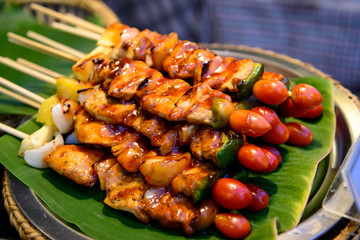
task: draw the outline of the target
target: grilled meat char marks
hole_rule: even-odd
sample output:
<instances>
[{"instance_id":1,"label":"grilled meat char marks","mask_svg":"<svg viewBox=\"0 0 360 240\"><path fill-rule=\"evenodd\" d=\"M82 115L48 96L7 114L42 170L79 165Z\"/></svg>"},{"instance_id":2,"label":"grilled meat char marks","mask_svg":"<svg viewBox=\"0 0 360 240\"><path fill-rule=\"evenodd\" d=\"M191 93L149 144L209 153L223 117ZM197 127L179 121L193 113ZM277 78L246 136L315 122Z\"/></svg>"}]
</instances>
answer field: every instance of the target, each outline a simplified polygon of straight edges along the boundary
<instances>
[{"instance_id":1,"label":"grilled meat char marks","mask_svg":"<svg viewBox=\"0 0 360 240\"><path fill-rule=\"evenodd\" d=\"M225 134L221 131L210 131L210 127L194 125L186 122L176 122L175 124L159 118L139 109L135 109L123 118L123 122L117 122L118 124L122 124L132 128L137 132L142 134L151 140L151 145L159 148L160 155L174 154L179 153L190 147L192 153L199 159L203 161L208 160L215 161L217 151L221 148L224 143L224 139L220 137ZM86 100L84 106L86 113L91 115L95 119L103 121L111 125L120 119L117 118L113 120L114 115L113 112L119 112L120 116L122 109L127 112L127 107L124 108L123 104L117 104L110 100L107 100L112 97L107 96L103 90L98 90ZM104 111L98 111L98 105L103 106L102 109L117 109L112 112ZM208 152L208 146L212 146L212 151ZM199 145L199 138L204 144ZM75 131L80 133L80 138L83 134L80 131ZM194 112L195 115L201 113L200 110L198 113ZM91 133L87 136L85 137L91 137ZM108 139L103 139L105 143ZM75 130L77 129L77 125L75 125ZM213 89L207 88L211 91ZM196 138L193 136L199 136Z\"/></svg>"},{"instance_id":2,"label":"grilled meat char marks","mask_svg":"<svg viewBox=\"0 0 360 240\"><path fill-rule=\"evenodd\" d=\"M93 119L90 114L85 111L81 111L76 115L75 128L75 135L81 143L95 145L99 145L110 148L112 153L118 160L121 165L129 172L135 172L139 171L139 167L143 162L146 157L151 156L158 153L151 151L152 148L149 143L147 138L130 128L119 125L117 126L108 124L102 121Z\"/></svg>"},{"instance_id":3,"label":"grilled meat char marks","mask_svg":"<svg viewBox=\"0 0 360 240\"><path fill-rule=\"evenodd\" d=\"M132 128L137 132L142 134L150 139L153 146L160 148L160 153L164 155L166 154L179 152L181 150L178 141L178 128L185 124L180 122L174 125L171 125L167 122L140 109L129 108L128 104L121 103L122 100L117 100L109 96L102 90L98 90L85 101L84 107L87 112L96 119L111 125L116 125L121 124ZM133 106L131 102L130 106Z\"/></svg>"},{"instance_id":4,"label":"grilled meat char marks","mask_svg":"<svg viewBox=\"0 0 360 240\"><path fill-rule=\"evenodd\" d=\"M107 153L100 149L96 149L84 146L68 145L60 145L50 154L43 159L48 164L51 169L81 185L89 187L93 187L97 182L98 176L92 167L93 164L102 161L107 158Z\"/></svg>"},{"instance_id":5,"label":"grilled meat char marks","mask_svg":"<svg viewBox=\"0 0 360 240\"><path fill-rule=\"evenodd\" d=\"M172 78L191 79L194 85L202 82L208 84L211 88L226 92L236 93L241 85L240 83L248 76L253 69L253 61L246 59L239 60L231 57L221 57L209 50L201 47L197 44L189 41L178 40L177 35L173 33L166 35L161 35L158 33L147 29L143 31L136 30L120 23L113 23L105 32L98 41L98 46L113 47L113 52L109 57L114 58L125 57L144 61L144 55L129 54L138 49L147 54L147 60L145 61L149 66L165 72ZM125 34L120 38L116 36ZM147 42L146 47L142 42Z\"/></svg>"},{"instance_id":6,"label":"grilled meat char marks","mask_svg":"<svg viewBox=\"0 0 360 240\"><path fill-rule=\"evenodd\" d=\"M126 58L121 58L113 61L105 58L100 64L94 63L94 69L101 69L98 73L98 78L103 78L103 88L110 96L126 100L137 98L141 107L145 110L161 118L164 118L170 121L187 121L194 124L209 124L215 121L216 117L212 111L212 98L221 98L231 102L230 96L211 88L207 84L203 83L192 86L185 81L180 79L169 79L162 76L158 71L151 69L144 63L140 61L133 61Z\"/></svg>"},{"instance_id":7,"label":"grilled meat char marks","mask_svg":"<svg viewBox=\"0 0 360 240\"><path fill-rule=\"evenodd\" d=\"M200 219L201 213L206 212L204 204L197 206L186 196L180 194L173 196L168 188L160 187L153 187L146 183L142 175L138 173L127 173L115 159L108 159L104 161L94 164L94 170L98 173L101 187L101 189L106 191L107 193L104 203L115 209L127 211L135 215L141 222L149 223L151 219L158 220L160 224L166 227L182 227L185 234L189 235L196 231L194 227L196 220ZM217 206L214 206L212 211L217 211Z\"/></svg>"},{"instance_id":8,"label":"grilled meat char marks","mask_svg":"<svg viewBox=\"0 0 360 240\"><path fill-rule=\"evenodd\" d=\"M175 163L175 156L180 156L184 163L179 173L174 173L174 176L193 167L193 163L181 157L183 153L182 147L191 147L191 142L201 138L201 133L207 134L204 138L209 146L213 145L219 150L224 143L222 138L210 138L207 131L200 131L203 124L211 124L215 118L212 111L212 98L220 98L231 101L229 96L212 88L209 84L201 81L201 77L214 71L217 61L211 58L216 56L199 48L193 47L194 54L188 58L189 63L181 72L189 74L196 72L197 83L193 86L181 79L167 79L159 72L148 67L145 63L124 58L110 60L116 51L126 57L142 60L149 64L149 56L156 56L156 60L152 59L154 65L163 68L163 64L159 65L167 56L163 51L171 49L177 36L173 34L165 37L160 35L150 41L160 41L160 45L152 44L148 41L137 38L137 43L131 42L137 30L125 31L116 41L127 42L122 49L114 47L112 52L108 49L105 55L98 54L94 59L83 64L79 61L73 68L75 73L79 65L83 67L78 75L86 81L90 80L86 76L94 76L94 84L101 83L100 89L85 101L84 107L93 120L101 122L105 125L110 125L112 130L120 125L129 126L136 131L127 137L128 141L119 141L111 146L111 150L116 159L114 164L104 164L107 170L100 171L97 167L101 163L93 165L98 173L101 185L107 192L105 203L114 208L131 212L142 221L147 222L151 219L156 219L163 225L167 227L182 227L186 234L191 234L195 230L192 224L200 217L199 209L192 203L192 199L182 194L172 195L168 188L173 179L168 180L163 187L163 179L157 179L156 186L150 186L146 179L150 177L154 181L149 171L139 169L151 166L153 171L165 172L160 163L169 161ZM202 154L203 146L193 142L194 151L201 156L200 160L207 160L203 155L211 155L206 148ZM116 172L123 168L127 174L133 174L131 183L126 178L116 177ZM155 188L158 193L157 200L152 199L146 194L149 190ZM140 135L149 138L153 146L158 147L158 151L141 140ZM127 154L133 156L134 161L123 161L129 158ZM142 46L138 52L134 51L134 46ZM152 32L148 32L142 36L149 36ZM166 120L178 122L170 124ZM179 52L183 51L179 43ZM197 133L198 138L191 137ZM125 149L133 149L133 153ZM106 178L113 179L105 182ZM135 173L139 171L144 174Z\"/></svg>"}]
</instances>

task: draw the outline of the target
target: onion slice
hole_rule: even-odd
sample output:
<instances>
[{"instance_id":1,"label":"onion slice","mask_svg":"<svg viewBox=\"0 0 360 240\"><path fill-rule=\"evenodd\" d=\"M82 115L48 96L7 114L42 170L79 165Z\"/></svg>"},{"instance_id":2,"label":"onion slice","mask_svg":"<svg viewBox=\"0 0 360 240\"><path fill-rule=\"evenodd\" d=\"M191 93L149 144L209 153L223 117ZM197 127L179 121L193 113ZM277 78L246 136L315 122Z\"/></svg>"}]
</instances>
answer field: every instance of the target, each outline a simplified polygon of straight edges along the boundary
<instances>
[{"instance_id":1,"label":"onion slice","mask_svg":"<svg viewBox=\"0 0 360 240\"><path fill-rule=\"evenodd\" d=\"M54 120L55 125L61 134L64 134L70 132L73 128L74 123L75 121L73 117L73 116L68 115L64 114L63 109L63 107L61 103L59 103L54 106L53 106L51 110L52 114L53 122Z\"/></svg>"},{"instance_id":2,"label":"onion slice","mask_svg":"<svg viewBox=\"0 0 360 240\"><path fill-rule=\"evenodd\" d=\"M64 145L64 141L62 135L58 132L53 135L55 135L55 139L36 149L26 150L24 153L24 160L31 166L37 168L48 168L48 163L44 162L44 158L56 149L56 147L60 145Z\"/></svg>"},{"instance_id":3,"label":"onion slice","mask_svg":"<svg viewBox=\"0 0 360 240\"><path fill-rule=\"evenodd\" d=\"M93 94L97 92L99 88L99 85L97 85L92 88L84 89L78 91L79 103L83 106L86 100L93 95Z\"/></svg>"},{"instance_id":4,"label":"onion slice","mask_svg":"<svg viewBox=\"0 0 360 240\"><path fill-rule=\"evenodd\" d=\"M51 141L54 135L54 129L52 126L44 125L38 130L30 135L26 138L22 140L21 145L19 149L18 155L22 157L24 156L24 152L27 150L40 148L42 146Z\"/></svg>"}]
</instances>

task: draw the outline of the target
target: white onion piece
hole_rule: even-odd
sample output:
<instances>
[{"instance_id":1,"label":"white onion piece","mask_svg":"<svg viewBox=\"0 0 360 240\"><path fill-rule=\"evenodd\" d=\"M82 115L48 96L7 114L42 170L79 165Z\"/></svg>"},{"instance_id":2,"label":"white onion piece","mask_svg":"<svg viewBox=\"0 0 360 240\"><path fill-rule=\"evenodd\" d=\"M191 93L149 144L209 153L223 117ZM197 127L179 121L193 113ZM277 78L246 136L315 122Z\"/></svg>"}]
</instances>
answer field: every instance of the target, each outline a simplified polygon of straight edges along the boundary
<instances>
[{"instance_id":1,"label":"white onion piece","mask_svg":"<svg viewBox=\"0 0 360 240\"><path fill-rule=\"evenodd\" d=\"M145 199L150 202L156 201L163 195L167 192L166 189L167 188L159 187L151 187L145 192L144 196L144 200Z\"/></svg>"},{"instance_id":2,"label":"white onion piece","mask_svg":"<svg viewBox=\"0 0 360 240\"><path fill-rule=\"evenodd\" d=\"M61 103L59 103L54 106L53 106L51 110L52 114L53 122L54 120L55 125L59 131L62 134L70 132L73 128L73 126L75 121L72 115L65 115L63 111L63 108Z\"/></svg>"},{"instance_id":3,"label":"white onion piece","mask_svg":"<svg viewBox=\"0 0 360 240\"><path fill-rule=\"evenodd\" d=\"M98 85L97 85L92 88L84 89L80 91L78 91L79 103L83 106L86 100L90 97L95 93L98 91L99 87Z\"/></svg>"},{"instance_id":4,"label":"white onion piece","mask_svg":"<svg viewBox=\"0 0 360 240\"><path fill-rule=\"evenodd\" d=\"M19 156L23 157L26 150L34 149L39 148L44 145L48 142L52 140L54 132L54 131L53 127L46 125L45 125L30 135L26 138L22 140L21 145L18 152Z\"/></svg>"},{"instance_id":5,"label":"white onion piece","mask_svg":"<svg viewBox=\"0 0 360 240\"><path fill-rule=\"evenodd\" d=\"M31 166L37 168L46 168L48 167L47 163L44 162L44 158L55 150L57 146L62 145L64 145L64 141L62 135L59 133L57 133L55 139L47 143L41 147L40 148L28 150L24 152L24 160Z\"/></svg>"},{"instance_id":6,"label":"white onion piece","mask_svg":"<svg viewBox=\"0 0 360 240\"><path fill-rule=\"evenodd\" d=\"M81 143L75 135L73 131L72 133L67 136L65 140L65 144L70 145L77 145Z\"/></svg>"}]
</instances>

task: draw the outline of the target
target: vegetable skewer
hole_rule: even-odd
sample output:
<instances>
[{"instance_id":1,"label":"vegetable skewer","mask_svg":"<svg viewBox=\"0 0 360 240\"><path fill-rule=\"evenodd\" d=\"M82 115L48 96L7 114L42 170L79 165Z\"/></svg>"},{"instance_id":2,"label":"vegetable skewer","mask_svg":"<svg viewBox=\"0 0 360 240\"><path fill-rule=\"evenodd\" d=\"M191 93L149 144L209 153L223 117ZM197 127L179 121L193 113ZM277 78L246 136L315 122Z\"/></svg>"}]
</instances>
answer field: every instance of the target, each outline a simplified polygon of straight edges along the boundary
<instances>
[{"instance_id":1,"label":"vegetable skewer","mask_svg":"<svg viewBox=\"0 0 360 240\"><path fill-rule=\"evenodd\" d=\"M111 55L112 58L123 57L132 58L136 60L144 60L149 66L153 66L158 70L167 72L171 78L180 78L184 79L191 78L194 84L201 82L206 82L212 88L235 93L237 98L246 98L249 94L247 89L252 87L255 81L261 77L263 70L263 64L253 63L250 59L238 60L231 58L223 58L206 49L202 49L194 43L187 41L179 41L175 32L168 35L163 35L147 30L141 32L138 30L119 23L114 23L105 30L94 27L86 28L102 35L98 42L98 46L110 47L114 48ZM41 7L35 5L32 9L39 10L57 18L66 18L51 10L46 10ZM244 85L248 86L245 89Z\"/></svg>"},{"instance_id":2,"label":"vegetable skewer","mask_svg":"<svg viewBox=\"0 0 360 240\"><path fill-rule=\"evenodd\" d=\"M149 78L140 78L136 86L139 87L142 82L147 81L152 81L156 80L155 85L150 85L151 88L147 87L141 92L145 93L149 93L146 101L140 101L146 104L142 106L146 110L160 117L164 117L168 120L173 121L182 121L186 120L195 124L209 124L214 127L221 128L228 124L223 118L228 119L229 111L218 111L218 101L214 101L213 98L220 99L223 106L230 106L230 103L224 105L223 102L230 101L230 97L218 91L212 89L206 84L199 84L192 87L183 80L166 80L161 74L156 72L156 70L151 70L145 66L141 66L141 62L137 62L133 61L134 66L138 66L143 70L156 73L154 76L149 76ZM81 61L72 68L78 72L75 76L83 75L90 76L97 73L92 71L92 65L88 66ZM180 92L178 86L174 88L173 95L178 94L172 98L170 98L166 95L163 96L157 95L157 102L152 102L154 93L165 90L169 87L174 86L175 83L183 85ZM57 54L57 51L50 50L49 47L36 43L36 46L42 49L46 49L52 55ZM28 39L18 36L19 41L23 44L27 45ZM169 109L167 113L162 112L167 109ZM88 62L87 57L83 61ZM9 64L8 61L3 63ZM154 104L157 105L154 109ZM190 108L187 107L192 104ZM71 59L71 57L66 59Z\"/></svg>"},{"instance_id":3,"label":"vegetable skewer","mask_svg":"<svg viewBox=\"0 0 360 240\"><path fill-rule=\"evenodd\" d=\"M147 136L151 141L153 145L159 147L162 154L166 154L179 151L184 146L190 146L192 152L201 160L211 160L218 166L223 168L229 165L235 158L236 149L239 148L243 141L242 138L231 132L227 133L220 131L214 131L203 127L201 128L184 123L173 126L165 121L147 114L145 112L137 110L135 104L124 105L113 103L107 99L102 91L99 90L85 101L85 107L88 111L92 112L96 118L100 113L96 106L108 106L108 108L118 108L118 116L122 116L122 118L117 117L113 120L106 121L109 124L124 124ZM78 84L75 80L63 78L57 80L64 84L68 82ZM208 139L206 144L199 144L200 139ZM123 106L134 106L129 111ZM80 84L79 88L88 88L88 86L81 86ZM105 114L98 120L104 120ZM71 90L66 88L63 92ZM104 113L107 114L106 108ZM79 93L84 95L84 92ZM234 149L235 151L231 153Z\"/></svg>"}]
</instances>

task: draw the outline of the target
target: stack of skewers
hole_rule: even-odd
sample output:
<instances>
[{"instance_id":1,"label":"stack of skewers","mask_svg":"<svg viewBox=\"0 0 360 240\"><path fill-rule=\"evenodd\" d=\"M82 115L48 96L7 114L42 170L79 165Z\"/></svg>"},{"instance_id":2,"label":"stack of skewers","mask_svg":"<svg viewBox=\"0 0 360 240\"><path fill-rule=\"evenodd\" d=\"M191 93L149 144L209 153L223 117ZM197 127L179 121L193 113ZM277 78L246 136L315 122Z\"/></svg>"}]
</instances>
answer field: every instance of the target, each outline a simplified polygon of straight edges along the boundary
<instances>
[{"instance_id":1,"label":"stack of skewers","mask_svg":"<svg viewBox=\"0 0 360 240\"><path fill-rule=\"evenodd\" d=\"M57 85L57 94L45 100L1 78L2 84L32 99L17 98L38 109L37 120L45 126L30 136L4 129L13 134L24 139L19 152L29 164L35 167L49 167L79 184L92 188L99 181L101 189L106 191L105 204L113 208L131 212L144 223L149 223L151 219L157 220L165 227L181 227L186 235L203 230L215 223L219 230L231 238L247 237L250 230L250 223L240 214L229 213L229 210L245 209L252 211L260 211L268 206L269 196L258 186L246 182L246 170L269 174L280 166L282 158L275 145L287 143L301 147L312 143L312 134L305 126L297 123L284 123L279 120L288 117L300 117L315 118L321 115L321 94L312 86L303 84L295 86L289 95L289 81L279 73L264 72L264 66L249 59L238 59L220 56L191 42L178 40L175 32L164 36L148 30L141 31L116 22L105 30L73 17L67 20L86 28L81 34L93 39L97 39L98 47L89 54L85 54L31 32L29 36L54 47L46 46L12 33L7 34L10 40L75 62L73 69L74 78L68 78L20 59L21 64L8 58L1 57L0 62ZM33 5L34 9L58 16L55 12Z\"/></svg>"}]
</instances>

